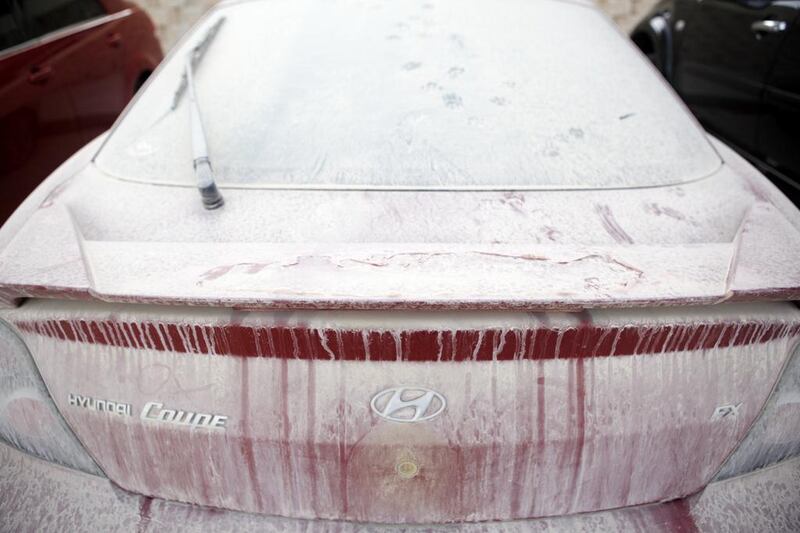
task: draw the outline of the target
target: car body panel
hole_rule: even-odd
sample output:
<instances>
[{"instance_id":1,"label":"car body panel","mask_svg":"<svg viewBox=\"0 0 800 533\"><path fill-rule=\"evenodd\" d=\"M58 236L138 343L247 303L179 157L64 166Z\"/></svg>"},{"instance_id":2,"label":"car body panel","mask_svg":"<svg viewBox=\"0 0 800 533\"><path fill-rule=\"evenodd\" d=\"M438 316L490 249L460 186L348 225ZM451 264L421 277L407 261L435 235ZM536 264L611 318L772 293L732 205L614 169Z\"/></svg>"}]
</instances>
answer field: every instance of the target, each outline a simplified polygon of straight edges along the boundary
<instances>
[{"instance_id":1,"label":"car body panel","mask_svg":"<svg viewBox=\"0 0 800 533\"><path fill-rule=\"evenodd\" d=\"M63 295L77 298L127 302L178 303L249 308L469 308L564 309L719 302L729 299L793 299L800 285L800 236L796 214L777 195L758 183L758 175L728 150L723 157L734 160L712 177L682 186L614 191L441 191L433 193L408 191L316 191L227 190L229 208L208 216L192 190L109 180L89 166L43 201L0 256L0 283L6 302L26 296ZM316 207L306 224L296 224L290 216L307 205ZM27 245L36 241L50 250L46 256ZM246 235L236 230L247 219Z\"/></svg>"},{"instance_id":2,"label":"car body panel","mask_svg":"<svg viewBox=\"0 0 800 533\"><path fill-rule=\"evenodd\" d=\"M34 521L39 529L82 532L147 530L157 527L159 531L201 532L210 531L269 532L303 532L310 533L336 531L347 533L370 531L446 532L453 531L492 533L527 533L533 531L588 533L629 531L639 533L663 532L728 531L791 531L800 528L800 509L796 504L796 495L800 487L800 460L796 459L739 478L711 484L700 494L684 500L590 514L515 522L447 525L401 526L299 520L212 509L128 493L107 480L50 464L0 444L0 493L8 496L0 500L0 512L11 529L17 531ZM52 513L53 502L57 502L60 513Z\"/></svg>"},{"instance_id":3,"label":"car body panel","mask_svg":"<svg viewBox=\"0 0 800 533\"><path fill-rule=\"evenodd\" d=\"M30 301L8 316L23 336L60 411L110 480L133 492L214 507L293 517L397 523L506 520L589 512L680 498L693 494L709 482L760 412L800 337L800 312L791 304L737 305L675 310L597 311L578 314L278 312L272 313ZM370 410L370 402L380 391L397 386L422 386L446 397L446 408L432 420L414 424L383 420ZM195 427L154 420L164 408L227 416L225 427ZM69 397L73 395L131 405L125 413L96 410ZM402 475L402 464L414 474Z\"/></svg>"},{"instance_id":4,"label":"car body panel","mask_svg":"<svg viewBox=\"0 0 800 533\"><path fill-rule=\"evenodd\" d=\"M3 131L2 154L0 172L5 193L0 212L0 219L5 220L37 184L78 149L110 127L134 93L137 78L146 72L152 72L161 58L161 50L153 32L152 23L143 11L125 3L113 1L106 4L108 14L62 28L0 52L0 127Z\"/></svg>"}]
</instances>

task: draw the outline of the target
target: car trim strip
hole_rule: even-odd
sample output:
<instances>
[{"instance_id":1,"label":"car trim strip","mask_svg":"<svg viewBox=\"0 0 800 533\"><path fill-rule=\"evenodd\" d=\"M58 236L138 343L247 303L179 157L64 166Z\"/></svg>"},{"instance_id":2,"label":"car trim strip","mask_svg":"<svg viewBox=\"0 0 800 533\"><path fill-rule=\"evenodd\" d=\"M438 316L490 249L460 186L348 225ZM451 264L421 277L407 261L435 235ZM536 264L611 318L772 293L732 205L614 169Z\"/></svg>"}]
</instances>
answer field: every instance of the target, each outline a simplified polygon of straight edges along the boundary
<instances>
[{"instance_id":1,"label":"car trim strip","mask_svg":"<svg viewBox=\"0 0 800 533\"><path fill-rule=\"evenodd\" d=\"M759 321L702 323L694 324L618 326L596 326L589 323L565 329L543 328L448 330L401 330L397 331L325 329L272 325L262 327L235 324L211 325L152 322L123 322L112 320L76 320L48 319L39 321L19 321L14 324L23 332L66 341L123 348L195 354L316 360L385 361L414 361L419 362L535 360L627 356L725 348L763 343L800 334L800 324L793 322L766 323Z\"/></svg>"},{"instance_id":2,"label":"car trim strip","mask_svg":"<svg viewBox=\"0 0 800 533\"><path fill-rule=\"evenodd\" d=\"M30 40L24 42L0 52L0 60L25 51L36 46L44 45L62 38L66 37L100 26L129 16L133 13L133 9L128 8L118 12L90 19L86 21L80 22Z\"/></svg>"}]
</instances>

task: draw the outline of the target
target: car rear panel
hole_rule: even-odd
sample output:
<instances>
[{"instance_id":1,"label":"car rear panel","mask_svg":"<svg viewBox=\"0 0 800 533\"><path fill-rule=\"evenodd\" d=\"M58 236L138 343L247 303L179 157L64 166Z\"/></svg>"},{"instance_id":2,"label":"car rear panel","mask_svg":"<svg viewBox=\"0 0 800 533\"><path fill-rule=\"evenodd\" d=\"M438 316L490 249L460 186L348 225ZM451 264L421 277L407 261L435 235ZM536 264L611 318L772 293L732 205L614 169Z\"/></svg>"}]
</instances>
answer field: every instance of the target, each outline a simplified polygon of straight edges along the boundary
<instances>
[{"instance_id":1,"label":"car rear panel","mask_svg":"<svg viewBox=\"0 0 800 533\"><path fill-rule=\"evenodd\" d=\"M538 517L606 509L679 498L703 488L744 435L766 401L800 334L800 312L791 304L772 303L676 309L604 310L579 313L409 312L250 312L194 308L72 303L31 300L9 318L23 335L60 410L106 474L122 487L141 494L217 507L304 518L336 518L378 522L437 522ZM376 394L395 387L424 387L446 399L445 411L429 421L404 424L383 419L369 407ZM140 418L167 409L227 417L223 427L193 426ZM89 399L110 401L131 407L98 411Z\"/></svg>"},{"instance_id":2,"label":"car rear panel","mask_svg":"<svg viewBox=\"0 0 800 533\"><path fill-rule=\"evenodd\" d=\"M572 190L571 173L553 174L552 190L321 190L225 188L226 207L205 212L193 186L171 187L129 181L134 175L110 176L88 148L60 168L0 230L0 316L19 332L61 414L109 479L132 493L214 507L293 517L412 523L494 520L560 515L678 499L706 487L741 441L765 405L800 337L800 311L789 301L800 299L800 213L734 153L714 141L713 167L671 173L676 181L649 176L616 184L612 175L598 175ZM550 106L554 119L533 121L578 149L596 141L588 114L564 124L562 109L576 109L601 93L572 84L577 93L561 106ZM647 135L635 134L609 152L589 145L604 163L623 161L625 173L662 158ZM436 397L437 408L415 423L387 419L386 399L403 387ZM608 105L596 126L657 131L664 124L641 109L633 115ZM168 183L191 170L172 152L164 159L177 166L153 181ZM565 171L576 170L566 151L560 157ZM440 108L449 121L462 115ZM479 175L486 161L467 171Z\"/></svg>"}]
</instances>

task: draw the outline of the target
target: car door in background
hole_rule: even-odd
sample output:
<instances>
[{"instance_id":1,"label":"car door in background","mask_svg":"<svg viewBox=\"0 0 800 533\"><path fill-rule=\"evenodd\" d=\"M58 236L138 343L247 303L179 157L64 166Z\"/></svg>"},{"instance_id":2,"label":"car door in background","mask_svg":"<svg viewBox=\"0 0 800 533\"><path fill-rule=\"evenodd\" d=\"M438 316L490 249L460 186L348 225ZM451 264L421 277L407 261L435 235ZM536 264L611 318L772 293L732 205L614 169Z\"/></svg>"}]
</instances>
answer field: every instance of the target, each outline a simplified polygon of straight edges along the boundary
<instances>
[{"instance_id":1,"label":"car door in background","mask_svg":"<svg viewBox=\"0 0 800 533\"><path fill-rule=\"evenodd\" d=\"M107 129L127 103L133 93L126 80L124 51L125 41L123 26L133 10L125 8L111 13L99 0L26 0L21 3L23 16L30 33L35 37L65 33L54 48L53 61L60 64L56 67L69 81L68 89L77 120L76 124L83 145Z\"/></svg>"},{"instance_id":2,"label":"car door in background","mask_svg":"<svg viewBox=\"0 0 800 533\"><path fill-rule=\"evenodd\" d=\"M118 114L124 104L116 101L114 107L109 100L122 98L120 89L113 91L118 94L103 94L103 87L111 93L115 82L97 82L120 74L112 73L117 59L108 56L107 48L112 49L111 54L119 54L114 42L97 42L95 35L104 30L107 19L114 19L98 0L1 0L4 29L13 27L12 38L6 39L6 47L0 51L0 185L4 189L0 205L0 224L4 221L35 186L88 140L91 132L97 134L98 128L91 128L97 114L108 116L113 106ZM105 122L106 129L113 120L111 116Z\"/></svg>"},{"instance_id":3,"label":"car door in background","mask_svg":"<svg viewBox=\"0 0 800 533\"><path fill-rule=\"evenodd\" d=\"M763 95L762 117L759 125L758 150L762 153L772 175L776 177L775 182L796 204L800 206L800 0L793 3L798 11L793 21L782 30L785 35L772 70L767 80Z\"/></svg>"},{"instance_id":4,"label":"car door in background","mask_svg":"<svg viewBox=\"0 0 800 533\"><path fill-rule=\"evenodd\" d=\"M682 30L681 47L675 69L675 87L694 113L707 129L740 148L752 153L757 153L757 133L763 88L782 42L787 24L794 19L796 12L791 2L764 0L704 0L699 2L697 11Z\"/></svg>"}]
</instances>

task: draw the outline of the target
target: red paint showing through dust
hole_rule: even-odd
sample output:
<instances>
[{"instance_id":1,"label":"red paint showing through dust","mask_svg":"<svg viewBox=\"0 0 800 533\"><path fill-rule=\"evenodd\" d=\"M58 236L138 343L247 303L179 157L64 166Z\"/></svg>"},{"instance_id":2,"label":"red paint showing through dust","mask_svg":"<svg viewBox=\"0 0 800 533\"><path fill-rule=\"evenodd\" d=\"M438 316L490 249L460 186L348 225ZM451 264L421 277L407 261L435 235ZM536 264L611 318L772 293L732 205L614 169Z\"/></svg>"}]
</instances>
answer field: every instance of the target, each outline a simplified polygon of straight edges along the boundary
<instances>
[{"instance_id":1,"label":"red paint showing through dust","mask_svg":"<svg viewBox=\"0 0 800 533\"><path fill-rule=\"evenodd\" d=\"M640 326L603 327L585 323L570 329L537 328L525 329L367 331L278 326L258 327L238 324L210 325L145 322L123 322L111 320L44 320L15 322L21 331L67 341L127 348L197 354L264 357L312 360L387 361L485 361L536 360L655 354L678 351L712 349L763 343L776 339L799 334L800 324L749 322Z\"/></svg>"}]
</instances>

